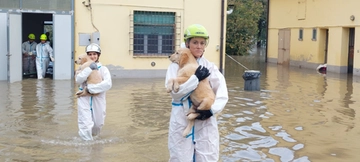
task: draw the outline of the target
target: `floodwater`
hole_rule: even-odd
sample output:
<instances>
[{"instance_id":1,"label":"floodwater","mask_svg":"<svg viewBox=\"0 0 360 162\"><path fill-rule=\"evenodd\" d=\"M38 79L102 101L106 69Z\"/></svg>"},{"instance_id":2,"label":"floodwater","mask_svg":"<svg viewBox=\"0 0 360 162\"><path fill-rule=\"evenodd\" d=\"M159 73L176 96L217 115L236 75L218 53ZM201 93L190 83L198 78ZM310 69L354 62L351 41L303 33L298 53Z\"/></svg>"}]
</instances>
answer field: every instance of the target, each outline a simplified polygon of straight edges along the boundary
<instances>
[{"instance_id":1,"label":"floodwater","mask_svg":"<svg viewBox=\"0 0 360 162\"><path fill-rule=\"evenodd\" d=\"M339 161L354 162L360 160L360 118L357 114L360 110L356 103L360 96L360 91L353 91L360 88L360 78L345 74L332 74L322 75L311 69L302 69L295 67L284 67L269 63L264 63L264 51L260 51L248 56L233 57L249 69L261 71L260 84L261 91L244 91L244 82L242 75L245 69L234 61L226 58L225 74L229 92L229 102L218 117L220 136L220 158L222 162L245 161L282 161L305 162L309 161L320 162ZM112 161L131 162L164 162L168 160L167 139L168 124L171 106L171 98L165 91L163 78L147 79L114 79L112 89L107 92L107 115L104 127L99 138L90 142L82 141L77 134L77 119L76 98L74 94L77 90L75 83L71 81L55 81L47 78L43 80L27 79L17 83L0 82L1 91L0 96L0 161L83 161L106 162Z\"/></svg>"}]
</instances>

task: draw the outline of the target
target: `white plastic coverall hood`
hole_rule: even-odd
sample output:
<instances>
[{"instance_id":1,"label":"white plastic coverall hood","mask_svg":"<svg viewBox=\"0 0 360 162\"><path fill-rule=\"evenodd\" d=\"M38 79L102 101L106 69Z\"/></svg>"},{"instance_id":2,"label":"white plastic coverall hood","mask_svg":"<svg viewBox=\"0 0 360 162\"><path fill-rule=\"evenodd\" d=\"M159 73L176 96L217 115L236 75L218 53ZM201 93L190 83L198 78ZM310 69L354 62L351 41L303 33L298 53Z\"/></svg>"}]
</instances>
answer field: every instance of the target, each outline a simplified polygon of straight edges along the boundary
<instances>
[{"instance_id":1,"label":"white plastic coverall hood","mask_svg":"<svg viewBox=\"0 0 360 162\"><path fill-rule=\"evenodd\" d=\"M53 53L53 49L51 48L49 44L45 43L44 44L40 43L36 45L36 66L38 79L41 79L45 77L45 74L47 69L49 65L50 57L54 57Z\"/></svg>"},{"instance_id":2,"label":"white plastic coverall hood","mask_svg":"<svg viewBox=\"0 0 360 162\"><path fill-rule=\"evenodd\" d=\"M168 148L170 152L170 157L169 161L174 162L188 162L192 161L203 162L217 162L219 158L219 135L216 116L213 116L208 119L203 121L199 120L196 120L192 131L188 137L184 138L181 134L187 125L186 115L190 106L189 95L197 86L199 82L196 76L192 75L188 81L181 85L179 90L177 93L171 92L172 99L172 108L169 126ZM214 64L203 58L198 59L199 64L208 68L211 74L208 78L216 97L215 101L211 108L212 112L215 114L221 112L225 106L228 100L228 93L225 78ZM165 83L166 88L167 82L170 78L175 78L179 67L177 63L171 63L167 71ZM195 156L194 153L194 148L195 150Z\"/></svg>"},{"instance_id":3,"label":"white plastic coverall hood","mask_svg":"<svg viewBox=\"0 0 360 162\"><path fill-rule=\"evenodd\" d=\"M79 135L82 139L87 140L93 140L93 136L99 135L105 119L106 113L106 93L112 86L112 82L110 73L107 67L102 66L101 63L97 63L98 66L103 80L101 83L95 84L91 84L87 85L89 89L90 93L100 93L95 96L85 96L77 98L78 110L78 119ZM76 76L76 82L82 89L86 85L85 81L90 74L92 70L88 67Z\"/></svg>"}]
</instances>

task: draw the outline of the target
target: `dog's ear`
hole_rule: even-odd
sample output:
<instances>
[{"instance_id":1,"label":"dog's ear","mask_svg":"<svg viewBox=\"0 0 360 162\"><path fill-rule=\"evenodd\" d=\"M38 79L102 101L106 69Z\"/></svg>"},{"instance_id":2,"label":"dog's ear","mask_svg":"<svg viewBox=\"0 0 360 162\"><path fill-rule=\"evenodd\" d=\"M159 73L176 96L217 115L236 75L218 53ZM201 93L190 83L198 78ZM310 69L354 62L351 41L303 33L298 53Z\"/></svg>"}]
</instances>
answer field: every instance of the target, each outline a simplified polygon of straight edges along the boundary
<instances>
[{"instance_id":1,"label":"dog's ear","mask_svg":"<svg viewBox=\"0 0 360 162\"><path fill-rule=\"evenodd\" d=\"M181 53L179 61L179 67L183 67L188 61L189 59L189 54L191 54L186 51L181 51Z\"/></svg>"},{"instance_id":2,"label":"dog's ear","mask_svg":"<svg viewBox=\"0 0 360 162\"><path fill-rule=\"evenodd\" d=\"M81 58L81 62L83 65L86 61L87 62L88 59L86 58L89 56L85 55L82 57Z\"/></svg>"}]
</instances>

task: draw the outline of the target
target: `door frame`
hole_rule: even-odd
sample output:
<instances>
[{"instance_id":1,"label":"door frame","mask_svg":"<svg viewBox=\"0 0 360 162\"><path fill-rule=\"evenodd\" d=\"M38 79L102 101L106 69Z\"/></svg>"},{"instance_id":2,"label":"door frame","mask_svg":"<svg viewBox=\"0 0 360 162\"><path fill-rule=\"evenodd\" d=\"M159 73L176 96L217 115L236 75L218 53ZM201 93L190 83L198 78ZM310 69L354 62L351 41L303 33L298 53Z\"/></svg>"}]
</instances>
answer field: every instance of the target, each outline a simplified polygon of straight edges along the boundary
<instances>
[{"instance_id":1,"label":"door frame","mask_svg":"<svg viewBox=\"0 0 360 162\"><path fill-rule=\"evenodd\" d=\"M21 50L22 42L22 13L14 12L8 12L8 18L7 39L8 44L7 63L7 78L8 82L12 83L14 82L21 81L22 79L22 48Z\"/></svg>"},{"instance_id":2,"label":"door frame","mask_svg":"<svg viewBox=\"0 0 360 162\"><path fill-rule=\"evenodd\" d=\"M73 15L55 14L53 14L53 40L54 60L55 58L54 64L53 79L56 80L64 80L73 79L74 75L73 76L74 68L73 49L74 44L73 39L74 41L73 28L74 24L73 23ZM68 65L69 61L71 66L65 66L63 65ZM69 46L69 48L63 48L67 46ZM63 34L66 33L68 34Z\"/></svg>"},{"instance_id":3,"label":"door frame","mask_svg":"<svg viewBox=\"0 0 360 162\"><path fill-rule=\"evenodd\" d=\"M1 81L5 80L4 81L8 80L8 40L7 42L8 36L8 25L7 27L8 17L7 12L0 12L0 37L2 40L6 40L1 43L0 44L0 79Z\"/></svg>"},{"instance_id":4,"label":"door frame","mask_svg":"<svg viewBox=\"0 0 360 162\"><path fill-rule=\"evenodd\" d=\"M70 27L69 25L68 29L69 33L68 37L71 39L67 40L69 47L67 51L68 53L65 58L66 62L61 63L66 65L70 64L69 68L65 68L66 70L58 64L59 67L57 67L54 62L54 67L53 80L69 80L74 78L74 37L74 32L75 28L74 23L74 16L73 12L66 13L52 12L34 12L24 11L26 12L19 11L13 12L9 11L4 11L0 13L5 13L7 16L6 27L5 28L6 32L6 36L7 42L5 43L6 49L6 58L3 60L7 60L5 65L2 68L7 70L4 70L4 78L0 78L0 80L6 80L10 83L23 80L22 69L22 57L21 51L22 39L22 13L34 13L53 14L53 20L54 26L55 24L54 18L58 15L65 15L69 16L68 18ZM20 15L18 28L13 28L13 25L8 23L12 23L9 18L10 14ZM60 50L55 50L56 46L53 44L55 60L59 59L60 63L62 58L58 56L63 56L62 51ZM14 43L10 43L13 39L12 34L10 34L13 30L17 30L19 36L20 34L19 40ZM21 58L13 59L12 60L12 56L16 56L17 55L12 53L20 53L16 54ZM58 45L58 49L63 46L60 41L57 41ZM54 34L53 43L56 41L55 35ZM58 76L56 73L57 72L61 71ZM59 26L57 30L62 30ZM62 37L62 36L58 34L57 33L58 37ZM17 50L21 52L16 52L14 50ZM17 63L13 63L14 60ZM53 30L55 31L55 26Z\"/></svg>"}]
</instances>

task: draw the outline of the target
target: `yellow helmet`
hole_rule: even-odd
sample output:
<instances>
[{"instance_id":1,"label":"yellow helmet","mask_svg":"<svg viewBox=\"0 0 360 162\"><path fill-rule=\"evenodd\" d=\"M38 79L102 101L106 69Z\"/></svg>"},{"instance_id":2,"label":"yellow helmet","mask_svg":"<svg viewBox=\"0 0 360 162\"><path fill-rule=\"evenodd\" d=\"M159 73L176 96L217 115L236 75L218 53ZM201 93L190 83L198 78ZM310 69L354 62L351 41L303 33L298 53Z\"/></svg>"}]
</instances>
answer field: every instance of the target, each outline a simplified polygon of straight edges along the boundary
<instances>
[{"instance_id":1,"label":"yellow helmet","mask_svg":"<svg viewBox=\"0 0 360 162\"><path fill-rule=\"evenodd\" d=\"M32 33L31 32L28 36L29 39L34 40L35 40L35 35Z\"/></svg>"},{"instance_id":2,"label":"yellow helmet","mask_svg":"<svg viewBox=\"0 0 360 162\"><path fill-rule=\"evenodd\" d=\"M40 39L41 40L47 40L47 38L46 34L41 34Z\"/></svg>"},{"instance_id":3,"label":"yellow helmet","mask_svg":"<svg viewBox=\"0 0 360 162\"><path fill-rule=\"evenodd\" d=\"M204 26L197 24L193 24L191 25L185 30L184 39L185 43L188 39L195 37L201 37L206 39L207 41L209 38L209 36L207 31Z\"/></svg>"}]
</instances>

